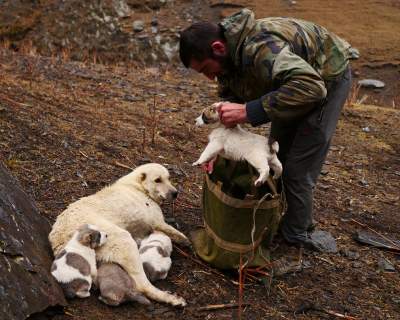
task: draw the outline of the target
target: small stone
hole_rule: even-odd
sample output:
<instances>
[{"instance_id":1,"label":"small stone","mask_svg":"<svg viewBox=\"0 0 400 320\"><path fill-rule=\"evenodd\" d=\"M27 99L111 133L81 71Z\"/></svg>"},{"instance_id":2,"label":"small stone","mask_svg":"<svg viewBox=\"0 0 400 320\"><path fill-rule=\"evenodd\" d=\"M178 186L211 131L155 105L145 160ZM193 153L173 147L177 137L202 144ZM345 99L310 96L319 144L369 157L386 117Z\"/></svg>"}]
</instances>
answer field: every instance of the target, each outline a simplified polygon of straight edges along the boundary
<instances>
[{"instance_id":1,"label":"small stone","mask_svg":"<svg viewBox=\"0 0 400 320\"><path fill-rule=\"evenodd\" d=\"M341 254L346 257L350 260L358 260L360 258L360 254L356 251L351 250L351 249L346 248L341 250Z\"/></svg>"},{"instance_id":2,"label":"small stone","mask_svg":"<svg viewBox=\"0 0 400 320\"><path fill-rule=\"evenodd\" d=\"M151 25L154 26L158 26L158 19L155 17L153 17L151 21Z\"/></svg>"},{"instance_id":3,"label":"small stone","mask_svg":"<svg viewBox=\"0 0 400 320\"><path fill-rule=\"evenodd\" d=\"M139 34L137 37L137 39L144 41L149 39L149 35L145 34Z\"/></svg>"},{"instance_id":4,"label":"small stone","mask_svg":"<svg viewBox=\"0 0 400 320\"><path fill-rule=\"evenodd\" d=\"M392 263L385 258L380 258L378 262L378 269L379 271L394 272L396 271L395 267L392 264Z\"/></svg>"},{"instance_id":5,"label":"small stone","mask_svg":"<svg viewBox=\"0 0 400 320\"><path fill-rule=\"evenodd\" d=\"M385 83L379 80L371 79L362 79L364 80L359 80L358 83L361 86L367 88L383 88L385 87Z\"/></svg>"},{"instance_id":6,"label":"small stone","mask_svg":"<svg viewBox=\"0 0 400 320\"><path fill-rule=\"evenodd\" d=\"M370 127L366 126L368 127L364 127L363 126L362 131L367 133L371 131Z\"/></svg>"},{"instance_id":7,"label":"small stone","mask_svg":"<svg viewBox=\"0 0 400 320\"><path fill-rule=\"evenodd\" d=\"M134 20L132 27L133 25L133 30L136 32L140 32L144 30L144 22L141 20L136 20L135 22Z\"/></svg>"},{"instance_id":8,"label":"small stone","mask_svg":"<svg viewBox=\"0 0 400 320\"><path fill-rule=\"evenodd\" d=\"M351 60L352 59L358 59L360 56L359 50L355 48L351 47L349 50Z\"/></svg>"}]
</instances>

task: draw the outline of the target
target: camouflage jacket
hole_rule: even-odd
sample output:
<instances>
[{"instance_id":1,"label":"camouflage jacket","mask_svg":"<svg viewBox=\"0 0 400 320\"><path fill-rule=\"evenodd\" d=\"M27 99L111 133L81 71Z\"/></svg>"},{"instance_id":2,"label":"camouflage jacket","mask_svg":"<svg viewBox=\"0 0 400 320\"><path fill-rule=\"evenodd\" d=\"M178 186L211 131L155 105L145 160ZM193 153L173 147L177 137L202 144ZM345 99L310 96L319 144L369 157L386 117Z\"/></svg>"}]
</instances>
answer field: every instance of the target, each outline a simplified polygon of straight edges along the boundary
<instances>
[{"instance_id":1,"label":"camouflage jacket","mask_svg":"<svg viewBox=\"0 0 400 320\"><path fill-rule=\"evenodd\" d=\"M321 104L327 94L325 83L340 75L346 68L351 55L351 48L348 43L324 28L313 23L293 18L283 18L275 17L255 20L253 12L247 9L243 10L223 20L220 24L224 31L231 62L223 76L219 77L220 93L222 98L235 97L236 101L246 102L247 115L250 123L254 126L270 121L285 122L295 121L306 114L314 107Z\"/></svg>"}]
</instances>

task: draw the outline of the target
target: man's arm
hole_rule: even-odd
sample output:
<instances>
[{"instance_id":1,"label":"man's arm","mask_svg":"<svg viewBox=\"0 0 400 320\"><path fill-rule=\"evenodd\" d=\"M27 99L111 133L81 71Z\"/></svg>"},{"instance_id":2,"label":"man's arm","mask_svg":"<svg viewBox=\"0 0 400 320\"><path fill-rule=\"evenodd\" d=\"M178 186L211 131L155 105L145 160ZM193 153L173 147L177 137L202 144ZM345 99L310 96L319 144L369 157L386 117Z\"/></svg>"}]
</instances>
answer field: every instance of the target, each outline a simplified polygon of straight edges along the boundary
<instances>
[{"instance_id":1,"label":"man's arm","mask_svg":"<svg viewBox=\"0 0 400 320\"><path fill-rule=\"evenodd\" d=\"M268 77L277 89L266 94L258 99L246 103L246 112L249 122L254 126L273 120L286 121L293 121L306 114L313 108L321 103L325 98L327 93L325 85L323 80L313 67L299 56L291 52L288 45L281 41L274 47L275 53L272 54L271 45L262 45L256 52L253 71L258 78Z\"/></svg>"}]
</instances>

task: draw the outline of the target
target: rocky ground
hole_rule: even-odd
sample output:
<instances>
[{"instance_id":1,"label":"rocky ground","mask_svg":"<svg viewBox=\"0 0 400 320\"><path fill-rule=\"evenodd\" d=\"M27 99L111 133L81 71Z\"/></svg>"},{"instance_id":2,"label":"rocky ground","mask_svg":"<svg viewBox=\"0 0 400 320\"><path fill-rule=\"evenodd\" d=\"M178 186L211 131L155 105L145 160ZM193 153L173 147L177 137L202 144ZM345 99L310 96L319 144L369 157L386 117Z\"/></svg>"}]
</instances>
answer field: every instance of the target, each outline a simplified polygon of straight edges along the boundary
<instances>
[{"instance_id":1,"label":"rocky ground","mask_svg":"<svg viewBox=\"0 0 400 320\"><path fill-rule=\"evenodd\" d=\"M128 168L150 160L167 165L180 192L177 202L163 206L167 217L186 233L201 223L200 201L202 173L190 166L206 142L207 130L194 128L194 119L202 107L216 101L216 85L188 71L165 63L146 65L131 62L119 63L88 49L83 61L72 61L78 57L73 47L53 53L47 57L38 55L39 48L26 41L40 36L41 26L51 21L49 6L59 10L58 1L29 1L31 11L24 16L36 21L21 34L17 32L14 38L3 41L0 58L0 158L18 179L40 209L41 213L51 221L72 201L96 191L128 172ZM355 79L371 77L385 81L387 86L380 90L354 89L350 103L345 108L326 163L316 190L316 219L321 229L328 230L336 237L340 249L338 254L315 254L304 251L302 272L274 278L269 286L253 282L246 283L243 301L248 304L242 313L242 319L334 319L347 314L357 319L397 319L400 312L400 257L394 253L357 244L353 239L354 232L370 228L391 239L399 239L400 146L398 81L400 60L394 19L400 10L397 2L363 1L348 1L341 3L312 0L296 1L270 1L267 7L263 1L249 0L232 4L248 6L256 10L257 15L292 15L317 21L345 37L361 51L361 58L353 66ZM191 259L194 254L182 247L186 254L176 249L173 254L173 266L167 280L158 282L157 287L175 292L188 300L186 309L176 309L156 303L150 308L130 304L115 308L106 307L94 296L88 299L70 301L64 315L57 315L54 319L238 319L238 310L199 311L199 307L211 304L238 303L237 274L221 275ZM211 1L211 7L201 2L169 1L160 9L135 8L132 0L132 9L137 15L119 19L123 25L142 19L148 29L156 12L158 25L165 25L172 37L172 28L182 27L208 13L215 19L237 9ZM273 257L299 253L283 245L273 250ZM0 5L14 4L20 11L28 1L5 2ZM365 100L362 105L355 103L361 99Z\"/></svg>"}]
</instances>

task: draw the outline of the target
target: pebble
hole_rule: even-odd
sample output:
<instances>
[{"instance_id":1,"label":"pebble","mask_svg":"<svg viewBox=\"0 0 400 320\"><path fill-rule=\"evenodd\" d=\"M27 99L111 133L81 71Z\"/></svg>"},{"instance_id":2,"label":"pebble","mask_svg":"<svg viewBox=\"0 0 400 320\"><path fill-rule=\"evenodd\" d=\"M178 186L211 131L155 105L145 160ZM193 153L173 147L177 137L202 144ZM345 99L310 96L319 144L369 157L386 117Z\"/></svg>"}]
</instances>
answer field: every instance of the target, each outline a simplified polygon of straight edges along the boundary
<instances>
[{"instance_id":1,"label":"pebble","mask_svg":"<svg viewBox=\"0 0 400 320\"><path fill-rule=\"evenodd\" d=\"M136 32L140 32L140 31L144 30L144 22L141 20L138 20L134 21L132 26L134 31Z\"/></svg>"},{"instance_id":2,"label":"pebble","mask_svg":"<svg viewBox=\"0 0 400 320\"><path fill-rule=\"evenodd\" d=\"M392 263L385 258L380 258L378 262L378 270L380 271L395 272L396 270Z\"/></svg>"},{"instance_id":3,"label":"pebble","mask_svg":"<svg viewBox=\"0 0 400 320\"><path fill-rule=\"evenodd\" d=\"M371 79L362 79L364 80L359 80L358 83L360 86L368 88L381 88L385 87L385 83L379 80Z\"/></svg>"}]
</instances>

